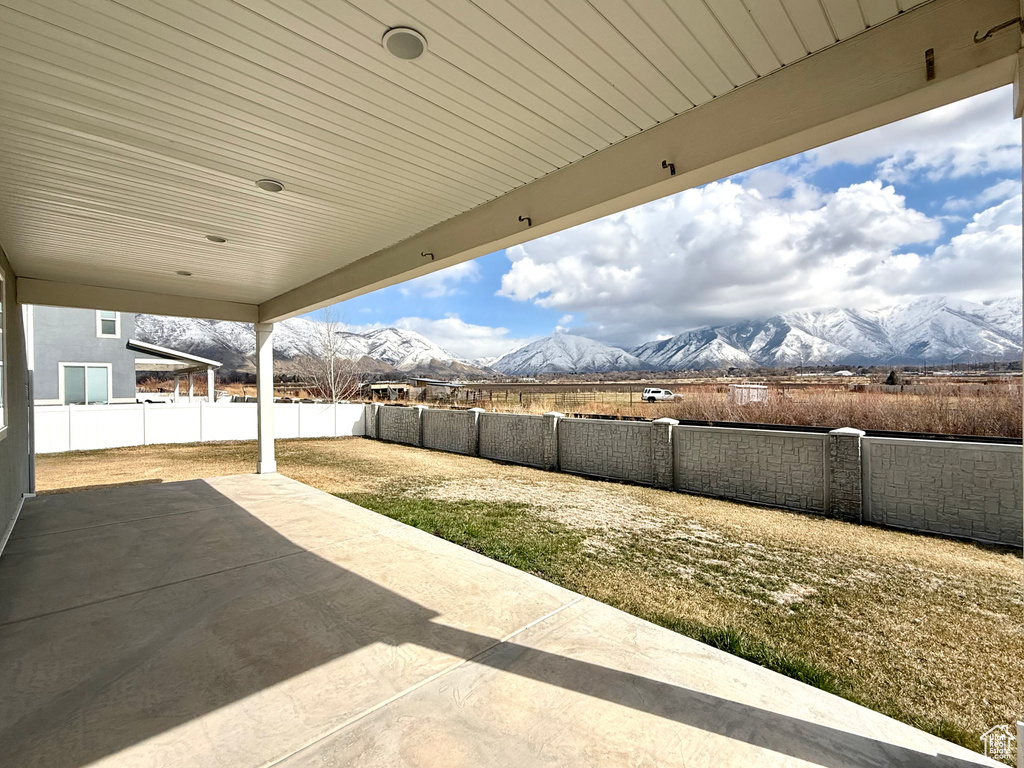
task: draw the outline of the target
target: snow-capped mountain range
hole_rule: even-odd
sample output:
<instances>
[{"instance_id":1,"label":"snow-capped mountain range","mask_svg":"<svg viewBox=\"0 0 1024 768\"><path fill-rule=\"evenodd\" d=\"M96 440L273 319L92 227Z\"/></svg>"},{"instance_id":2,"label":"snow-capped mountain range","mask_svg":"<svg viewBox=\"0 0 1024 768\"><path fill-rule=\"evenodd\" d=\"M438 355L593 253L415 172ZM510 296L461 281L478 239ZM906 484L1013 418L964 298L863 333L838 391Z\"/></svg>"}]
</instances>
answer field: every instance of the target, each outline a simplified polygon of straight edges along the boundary
<instances>
[{"instance_id":1,"label":"snow-capped mountain range","mask_svg":"<svg viewBox=\"0 0 1024 768\"><path fill-rule=\"evenodd\" d=\"M503 356L492 364L493 369L508 375L529 376L546 373L596 373L600 372L650 370L652 366L628 353L582 336L560 332L528 344Z\"/></svg>"},{"instance_id":2,"label":"snow-capped mountain range","mask_svg":"<svg viewBox=\"0 0 1024 768\"><path fill-rule=\"evenodd\" d=\"M479 378L494 372L518 376L566 373L598 373L618 371L711 369L732 367L905 364L967 362L1020 359L1022 352L1022 304L1019 296L978 303L938 296L877 310L843 309L789 312L763 320L746 320L728 325L699 328L665 339L651 341L628 351L564 331L535 341L499 357L463 361L417 332L395 328L379 328L360 333L342 330L335 335L343 355L355 362L357 371L385 376L407 374L462 378ZM224 362L225 369L254 370L255 337L251 326L231 322L139 315L135 318L138 338ZM287 370L289 362L316 355L324 348L324 323L296 317L278 324L274 336L275 356Z\"/></svg>"},{"instance_id":3,"label":"snow-capped mountain range","mask_svg":"<svg viewBox=\"0 0 1024 768\"><path fill-rule=\"evenodd\" d=\"M963 362L1020 359L1022 348L1022 309L1020 296L979 303L940 297L930 297L878 310L838 309L790 312L761 321L744 321L730 325L697 329L663 340L649 342L631 351L634 355L662 370L730 367L904 364Z\"/></svg>"},{"instance_id":4,"label":"snow-capped mountain range","mask_svg":"<svg viewBox=\"0 0 1024 768\"><path fill-rule=\"evenodd\" d=\"M323 323L302 318L293 318L276 324L273 343L276 360L287 370L290 364L298 365L302 359L323 354L326 335L334 331L340 355L353 361L358 372L379 374L411 374L448 377L480 376L483 371L457 358L416 331L387 327L356 334L339 326L329 329ZM136 334L141 340L221 361L225 370L254 370L255 335L251 325L232 322L147 315L136 315Z\"/></svg>"}]
</instances>

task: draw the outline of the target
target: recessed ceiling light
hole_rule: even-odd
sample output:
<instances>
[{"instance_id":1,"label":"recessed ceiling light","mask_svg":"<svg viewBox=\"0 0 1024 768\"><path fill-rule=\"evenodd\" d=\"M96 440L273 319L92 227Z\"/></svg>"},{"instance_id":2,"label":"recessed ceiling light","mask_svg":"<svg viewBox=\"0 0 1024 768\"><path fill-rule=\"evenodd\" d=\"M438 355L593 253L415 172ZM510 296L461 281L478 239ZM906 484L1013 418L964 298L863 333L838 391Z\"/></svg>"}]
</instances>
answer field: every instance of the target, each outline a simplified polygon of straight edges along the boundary
<instances>
[{"instance_id":1,"label":"recessed ceiling light","mask_svg":"<svg viewBox=\"0 0 1024 768\"><path fill-rule=\"evenodd\" d=\"M192 272L187 271L183 270L179 270L174 273L180 276L192 276Z\"/></svg>"},{"instance_id":2,"label":"recessed ceiling light","mask_svg":"<svg viewBox=\"0 0 1024 768\"><path fill-rule=\"evenodd\" d=\"M256 186L265 191L272 192L279 192L283 190L284 186L281 182L271 179L261 179L256 181Z\"/></svg>"},{"instance_id":3,"label":"recessed ceiling light","mask_svg":"<svg viewBox=\"0 0 1024 768\"><path fill-rule=\"evenodd\" d=\"M405 60L414 60L423 55L427 48L427 41L418 31L405 27L396 27L388 30L382 38L382 45L394 57Z\"/></svg>"},{"instance_id":4,"label":"recessed ceiling light","mask_svg":"<svg viewBox=\"0 0 1024 768\"><path fill-rule=\"evenodd\" d=\"M226 243L227 239L221 236L213 235L207 235L206 238L209 241L215 243Z\"/></svg>"}]
</instances>

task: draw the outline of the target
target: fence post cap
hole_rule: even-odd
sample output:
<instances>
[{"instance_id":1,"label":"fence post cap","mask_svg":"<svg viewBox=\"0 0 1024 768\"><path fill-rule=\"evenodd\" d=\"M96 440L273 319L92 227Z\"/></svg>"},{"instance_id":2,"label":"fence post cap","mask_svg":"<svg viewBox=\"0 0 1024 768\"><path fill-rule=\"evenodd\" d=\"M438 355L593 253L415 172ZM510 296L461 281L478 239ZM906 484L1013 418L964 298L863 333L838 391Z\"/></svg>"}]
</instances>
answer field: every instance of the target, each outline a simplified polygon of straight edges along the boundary
<instances>
[{"instance_id":1,"label":"fence post cap","mask_svg":"<svg viewBox=\"0 0 1024 768\"><path fill-rule=\"evenodd\" d=\"M429 409L429 406L425 405L415 405L414 408L422 410Z\"/></svg>"},{"instance_id":2,"label":"fence post cap","mask_svg":"<svg viewBox=\"0 0 1024 768\"><path fill-rule=\"evenodd\" d=\"M680 422L674 419L666 417L662 417L653 421L652 424L661 424L678 425Z\"/></svg>"},{"instance_id":3,"label":"fence post cap","mask_svg":"<svg viewBox=\"0 0 1024 768\"><path fill-rule=\"evenodd\" d=\"M547 417L565 418L565 414L559 412L553 411L542 414Z\"/></svg>"},{"instance_id":4,"label":"fence post cap","mask_svg":"<svg viewBox=\"0 0 1024 768\"><path fill-rule=\"evenodd\" d=\"M865 431L849 427L844 427L842 428L835 429L829 432L830 435L865 437Z\"/></svg>"},{"instance_id":5,"label":"fence post cap","mask_svg":"<svg viewBox=\"0 0 1024 768\"><path fill-rule=\"evenodd\" d=\"M478 407L473 407L475 408L470 408L469 407L468 412L479 413L486 413L486 409Z\"/></svg>"}]
</instances>

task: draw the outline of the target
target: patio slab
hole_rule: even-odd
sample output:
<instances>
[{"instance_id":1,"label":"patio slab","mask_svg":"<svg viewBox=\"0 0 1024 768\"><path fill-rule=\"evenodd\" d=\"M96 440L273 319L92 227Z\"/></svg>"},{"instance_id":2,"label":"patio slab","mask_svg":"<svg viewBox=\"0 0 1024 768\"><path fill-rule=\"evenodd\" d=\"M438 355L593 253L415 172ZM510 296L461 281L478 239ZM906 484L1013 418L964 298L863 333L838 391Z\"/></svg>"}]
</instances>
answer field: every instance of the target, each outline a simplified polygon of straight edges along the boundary
<instances>
[{"instance_id":1,"label":"patio slab","mask_svg":"<svg viewBox=\"0 0 1024 768\"><path fill-rule=\"evenodd\" d=\"M0 747L5 764L57 768L87 766L436 766L856 765L961 766L995 763L908 726L648 623L284 477L246 476L65 494L31 500L0 563Z\"/></svg>"}]
</instances>

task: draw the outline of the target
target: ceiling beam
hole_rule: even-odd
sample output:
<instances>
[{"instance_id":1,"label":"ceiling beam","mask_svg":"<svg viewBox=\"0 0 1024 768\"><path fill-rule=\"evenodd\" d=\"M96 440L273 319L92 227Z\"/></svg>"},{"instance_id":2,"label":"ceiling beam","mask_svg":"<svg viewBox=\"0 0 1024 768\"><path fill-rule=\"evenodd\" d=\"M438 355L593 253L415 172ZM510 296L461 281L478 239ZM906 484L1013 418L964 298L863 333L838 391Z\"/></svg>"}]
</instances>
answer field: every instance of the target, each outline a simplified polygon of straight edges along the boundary
<instances>
[{"instance_id":1,"label":"ceiling beam","mask_svg":"<svg viewBox=\"0 0 1024 768\"><path fill-rule=\"evenodd\" d=\"M931 109L1012 82L1021 38L1014 27L977 45L972 37L1018 15L1019 0L932 0L861 34L764 77L427 230L260 304L260 322L274 322L381 288L721 178ZM925 58L927 50L933 49L935 79L927 81ZM675 165L675 175L662 167L663 160ZM532 226L518 219L529 216Z\"/></svg>"},{"instance_id":2,"label":"ceiling beam","mask_svg":"<svg viewBox=\"0 0 1024 768\"><path fill-rule=\"evenodd\" d=\"M246 322L257 322L258 307L255 305L205 298L156 293L97 286L81 285L21 277L17 277L16 282L18 304L27 304L109 310L138 313Z\"/></svg>"}]
</instances>

